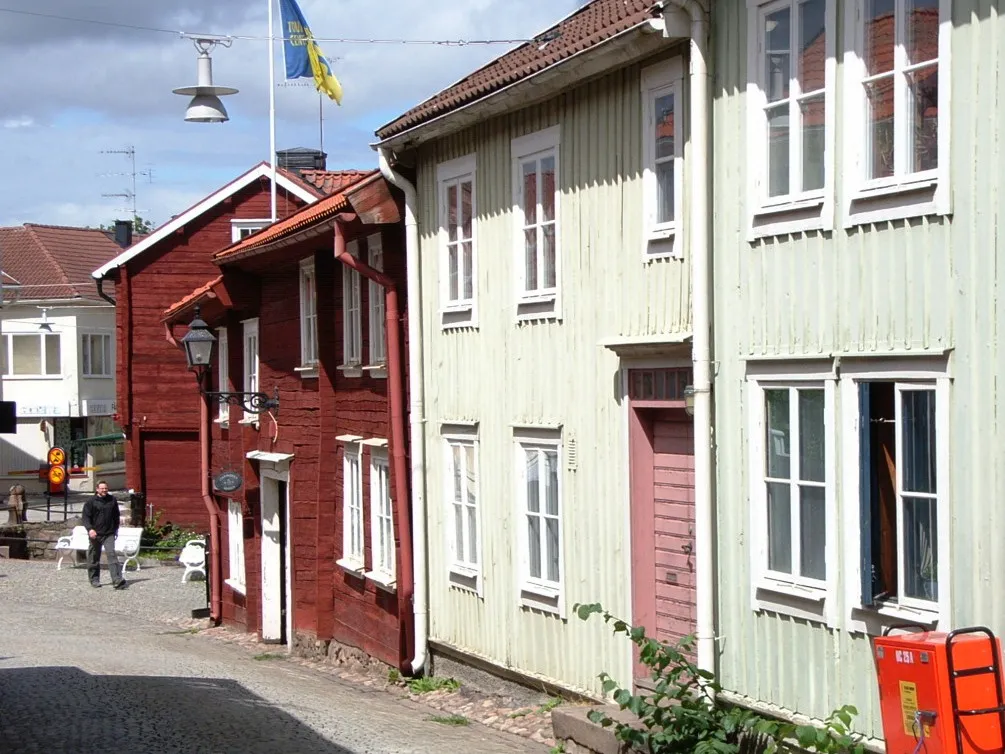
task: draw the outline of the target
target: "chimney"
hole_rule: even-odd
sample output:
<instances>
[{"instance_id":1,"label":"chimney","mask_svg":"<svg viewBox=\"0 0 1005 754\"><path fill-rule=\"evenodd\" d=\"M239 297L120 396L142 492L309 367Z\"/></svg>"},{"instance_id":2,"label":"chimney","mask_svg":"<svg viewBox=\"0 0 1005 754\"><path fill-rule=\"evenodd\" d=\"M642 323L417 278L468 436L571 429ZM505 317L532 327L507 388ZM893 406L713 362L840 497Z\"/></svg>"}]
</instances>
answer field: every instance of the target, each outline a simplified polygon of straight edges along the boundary
<instances>
[{"instance_id":1,"label":"chimney","mask_svg":"<svg viewBox=\"0 0 1005 754\"><path fill-rule=\"evenodd\" d=\"M133 222L128 220L116 220L115 224L114 237L116 243L121 247L125 249L132 245Z\"/></svg>"},{"instance_id":2,"label":"chimney","mask_svg":"<svg viewBox=\"0 0 1005 754\"><path fill-rule=\"evenodd\" d=\"M303 147L276 151L276 162L278 167L298 174L304 170L326 170L326 160L327 154L320 150L305 148Z\"/></svg>"}]
</instances>

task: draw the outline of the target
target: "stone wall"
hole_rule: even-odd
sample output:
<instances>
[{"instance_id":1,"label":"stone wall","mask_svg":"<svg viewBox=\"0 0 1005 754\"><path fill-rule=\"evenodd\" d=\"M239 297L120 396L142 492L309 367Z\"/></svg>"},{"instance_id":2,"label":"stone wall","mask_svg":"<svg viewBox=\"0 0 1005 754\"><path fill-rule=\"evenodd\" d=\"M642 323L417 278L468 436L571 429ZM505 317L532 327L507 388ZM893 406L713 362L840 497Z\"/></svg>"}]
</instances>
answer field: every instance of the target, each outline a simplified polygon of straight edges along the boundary
<instances>
[{"instance_id":1,"label":"stone wall","mask_svg":"<svg viewBox=\"0 0 1005 754\"><path fill-rule=\"evenodd\" d=\"M360 649L335 641L321 640L310 634L295 631L291 650L294 655L342 667L346 666L380 670L384 672L391 670L391 666L369 655Z\"/></svg>"}]
</instances>

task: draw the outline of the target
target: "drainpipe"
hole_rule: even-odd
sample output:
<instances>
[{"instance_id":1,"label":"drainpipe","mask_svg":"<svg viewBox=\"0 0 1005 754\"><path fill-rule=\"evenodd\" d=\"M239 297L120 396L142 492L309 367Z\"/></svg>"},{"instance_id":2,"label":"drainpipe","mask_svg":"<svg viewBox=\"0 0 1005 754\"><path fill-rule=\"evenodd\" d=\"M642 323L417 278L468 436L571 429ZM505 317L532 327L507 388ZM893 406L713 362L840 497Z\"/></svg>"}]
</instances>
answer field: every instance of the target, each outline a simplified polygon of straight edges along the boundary
<instances>
[{"instance_id":1,"label":"drainpipe","mask_svg":"<svg viewBox=\"0 0 1005 754\"><path fill-rule=\"evenodd\" d=\"M391 437L390 445L391 459L394 471L395 517L395 550L400 553L401 572L396 580L399 619L406 625L403 650L399 670L411 674L412 637L406 616L413 596L412 536L407 504L408 496L407 462L405 455L405 441L404 395L398 296L394 280L347 253L344 233L340 223L337 219L334 224L334 256L339 261L385 289L385 306Z\"/></svg>"},{"instance_id":2,"label":"drainpipe","mask_svg":"<svg viewBox=\"0 0 1005 754\"><path fill-rule=\"evenodd\" d=\"M427 661L428 619L428 593L426 543L427 527L424 491L425 487L424 384L422 373L423 343L421 316L421 293L418 233L416 220L417 194L414 185L391 168L389 150L378 148L380 170L385 179L405 194L406 257L408 308L407 314L409 345L411 485L412 497L414 602L414 656L410 667L414 674L423 674Z\"/></svg>"},{"instance_id":3,"label":"drainpipe","mask_svg":"<svg viewBox=\"0 0 1005 754\"><path fill-rule=\"evenodd\" d=\"M202 380L200 376L200 423L199 427L200 445L200 462L201 494L209 516L210 532L210 556L209 569L210 591L210 619L218 626L222 619L222 568L220 544L221 531L219 510L210 492L210 423L208 399L202 392Z\"/></svg>"},{"instance_id":4,"label":"drainpipe","mask_svg":"<svg viewBox=\"0 0 1005 754\"><path fill-rule=\"evenodd\" d=\"M100 298L101 298L113 306L117 305L116 304L115 300L108 294L103 291L104 278L95 278L97 292Z\"/></svg>"},{"instance_id":5,"label":"drainpipe","mask_svg":"<svg viewBox=\"0 0 1005 754\"><path fill-rule=\"evenodd\" d=\"M689 225L693 300L692 306L694 393L695 474L696 604L697 661L700 668L714 672L716 667L714 600L714 527L712 446L713 438L711 393L711 265L709 195L709 136L711 129L709 113L710 78L707 61L709 28L706 8L697 0L667 0L667 5L687 11L691 24L690 40L691 160L691 208Z\"/></svg>"}]
</instances>

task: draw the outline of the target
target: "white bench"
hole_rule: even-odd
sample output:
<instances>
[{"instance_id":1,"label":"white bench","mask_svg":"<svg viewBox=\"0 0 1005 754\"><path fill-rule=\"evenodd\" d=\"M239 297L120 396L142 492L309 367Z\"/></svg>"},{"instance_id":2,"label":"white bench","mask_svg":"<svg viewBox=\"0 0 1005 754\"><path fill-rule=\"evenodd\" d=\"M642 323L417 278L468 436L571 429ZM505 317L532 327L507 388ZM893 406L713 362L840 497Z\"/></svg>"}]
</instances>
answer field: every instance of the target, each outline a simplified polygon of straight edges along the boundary
<instances>
[{"instance_id":1,"label":"white bench","mask_svg":"<svg viewBox=\"0 0 1005 754\"><path fill-rule=\"evenodd\" d=\"M138 572L140 568L138 557L143 529L139 527L120 527L115 539L114 548L116 552L125 556L125 560L122 566L123 572L127 569L128 563L132 560ZM61 570L61 565L64 558L70 556L75 558L77 552L86 552L89 548L90 540L87 530L84 526L75 526L70 536L60 537L57 542L56 549L58 555L57 564L57 570Z\"/></svg>"},{"instance_id":2,"label":"white bench","mask_svg":"<svg viewBox=\"0 0 1005 754\"><path fill-rule=\"evenodd\" d=\"M206 576L205 564L206 558L206 544L205 539L198 538L187 541L179 556L179 562L186 567L181 579L184 584L190 576L196 573L201 573L204 580Z\"/></svg>"}]
</instances>

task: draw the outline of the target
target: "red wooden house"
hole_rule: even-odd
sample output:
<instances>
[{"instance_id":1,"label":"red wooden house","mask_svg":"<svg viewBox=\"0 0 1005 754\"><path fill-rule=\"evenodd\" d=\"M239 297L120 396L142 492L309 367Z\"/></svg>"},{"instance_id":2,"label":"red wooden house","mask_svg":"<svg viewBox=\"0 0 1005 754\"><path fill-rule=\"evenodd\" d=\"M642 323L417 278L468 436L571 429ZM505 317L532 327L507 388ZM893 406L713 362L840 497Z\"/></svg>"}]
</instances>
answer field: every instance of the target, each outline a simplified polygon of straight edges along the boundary
<instances>
[{"instance_id":1,"label":"red wooden house","mask_svg":"<svg viewBox=\"0 0 1005 754\"><path fill-rule=\"evenodd\" d=\"M208 524L206 510L200 497L198 418L198 405L177 399L192 390L193 379L176 350L164 337L163 310L219 270L211 258L216 251L270 223L271 168L263 162L175 217L92 273L100 292L116 301L116 350L119 355L116 378L117 418L127 436L125 454L127 487L145 494L149 508L163 512L164 520L204 530ZM333 172L317 169L277 170L277 215L284 218L359 176L357 171Z\"/></svg>"},{"instance_id":2,"label":"red wooden house","mask_svg":"<svg viewBox=\"0 0 1005 754\"><path fill-rule=\"evenodd\" d=\"M411 667L411 525L409 519L405 435L406 339L403 326L406 282L404 232L400 199L376 170L331 196L215 255L218 274L164 313L165 323L180 336L198 312L218 338L208 383L220 391L278 393L279 409L256 414L213 400L206 424L211 447L205 479L229 470L241 473L243 486L230 492L212 491L220 523L217 537L219 558L211 564L211 616L307 654L361 651L397 668ZM189 378L190 405L198 405L195 381Z\"/></svg>"}]
</instances>

